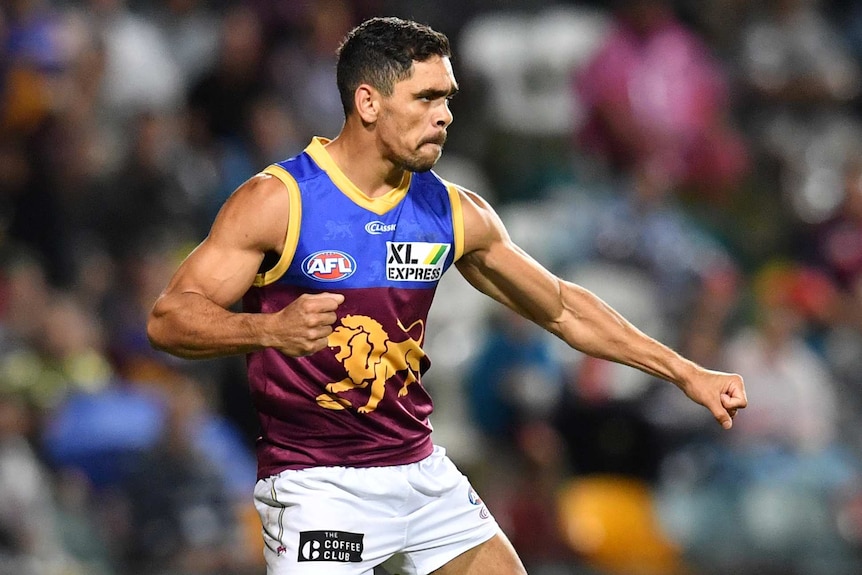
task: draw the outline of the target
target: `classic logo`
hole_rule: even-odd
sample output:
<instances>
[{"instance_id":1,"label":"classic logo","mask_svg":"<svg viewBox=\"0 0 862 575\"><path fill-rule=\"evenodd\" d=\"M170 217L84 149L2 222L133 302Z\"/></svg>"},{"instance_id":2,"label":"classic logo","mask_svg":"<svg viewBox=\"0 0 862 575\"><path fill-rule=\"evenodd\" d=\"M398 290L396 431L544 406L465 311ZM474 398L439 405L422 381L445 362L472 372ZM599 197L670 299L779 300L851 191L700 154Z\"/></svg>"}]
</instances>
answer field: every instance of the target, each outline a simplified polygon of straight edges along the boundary
<instances>
[{"instance_id":1,"label":"classic logo","mask_svg":"<svg viewBox=\"0 0 862 575\"><path fill-rule=\"evenodd\" d=\"M364 545L364 534L341 531L305 531L299 533L299 541L298 562L361 562Z\"/></svg>"},{"instance_id":2,"label":"classic logo","mask_svg":"<svg viewBox=\"0 0 862 575\"><path fill-rule=\"evenodd\" d=\"M445 262L451 246L450 244L418 242L387 242L387 279L391 281L409 281L430 282L439 280L442 275Z\"/></svg>"},{"instance_id":3,"label":"classic logo","mask_svg":"<svg viewBox=\"0 0 862 575\"><path fill-rule=\"evenodd\" d=\"M331 250L329 251L320 251L312 254L305 258L302 264L302 270L304 274L311 278L319 281L330 282L343 280L354 274L356 270L356 264L354 258L348 254L340 251Z\"/></svg>"},{"instance_id":4,"label":"classic logo","mask_svg":"<svg viewBox=\"0 0 862 575\"><path fill-rule=\"evenodd\" d=\"M364 228L367 233L374 235L379 235L383 233L394 231L396 228L396 224L386 224L382 222L378 221L371 221L366 224Z\"/></svg>"},{"instance_id":5,"label":"classic logo","mask_svg":"<svg viewBox=\"0 0 862 575\"><path fill-rule=\"evenodd\" d=\"M419 325L420 331L416 340L409 336L404 341L393 342L379 322L369 317L360 315L346 315L328 338L329 347L338 349L335 358L343 364L348 376L341 381L329 383L326 387L326 392L316 398L317 403L326 409L341 410L353 405L347 398L336 395L348 391L370 387L370 395L366 403L356 410L360 413L369 413L375 410L384 395L386 382L393 378L400 372L404 372L398 397L407 396L409 384L419 381L421 360L426 357L420 345L424 331L424 323L420 319L406 329L398 321L398 326L407 334Z\"/></svg>"}]
</instances>

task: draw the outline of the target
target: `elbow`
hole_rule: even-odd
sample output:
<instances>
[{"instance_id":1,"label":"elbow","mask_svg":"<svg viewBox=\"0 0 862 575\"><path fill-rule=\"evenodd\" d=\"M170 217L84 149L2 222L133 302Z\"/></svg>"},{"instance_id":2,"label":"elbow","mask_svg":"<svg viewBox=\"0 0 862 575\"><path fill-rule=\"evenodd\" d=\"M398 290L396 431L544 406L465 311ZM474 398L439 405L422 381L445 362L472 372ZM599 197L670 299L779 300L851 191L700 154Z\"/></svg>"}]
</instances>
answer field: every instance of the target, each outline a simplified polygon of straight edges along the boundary
<instances>
[{"instance_id":1,"label":"elbow","mask_svg":"<svg viewBox=\"0 0 862 575\"><path fill-rule=\"evenodd\" d=\"M145 328L147 339L151 347L159 351L184 359L195 359L208 357L195 343L193 336L194 332L188 322L187 306L176 298L162 298L158 299L152 308L147 318Z\"/></svg>"},{"instance_id":2,"label":"elbow","mask_svg":"<svg viewBox=\"0 0 862 575\"><path fill-rule=\"evenodd\" d=\"M149 343L152 348L174 355L178 355L180 351L176 335L178 331L175 325L171 325L170 310L161 305L157 302L151 310L146 323L146 335Z\"/></svg>"},{"instance_id":3,"label":"elbow","mask_svg":"<svg viewBox=\"0 0 862 575\"><path fill-rule=\"evenodd\" d=\"M170 351L170 346L167 340L165 331L161 324L162 324L161 320L153 313L151 313L146 324L146 334L150 345L155 349L161 351Z\"/></svg>"},{"instance_id":4,"label":"elbow","mask_svg":"<svg viewBox=\"0 0 862 575\"><path fill-rule=\"evenodd\" d=\"M146 331L147 338L151 347L159 351L184 359L194 359L195 355L191 353L183 347L181 342L175 337L172 337L174 330L167 326L165 321L152 315L147 320Z\"/></svg>"}]
</instances>

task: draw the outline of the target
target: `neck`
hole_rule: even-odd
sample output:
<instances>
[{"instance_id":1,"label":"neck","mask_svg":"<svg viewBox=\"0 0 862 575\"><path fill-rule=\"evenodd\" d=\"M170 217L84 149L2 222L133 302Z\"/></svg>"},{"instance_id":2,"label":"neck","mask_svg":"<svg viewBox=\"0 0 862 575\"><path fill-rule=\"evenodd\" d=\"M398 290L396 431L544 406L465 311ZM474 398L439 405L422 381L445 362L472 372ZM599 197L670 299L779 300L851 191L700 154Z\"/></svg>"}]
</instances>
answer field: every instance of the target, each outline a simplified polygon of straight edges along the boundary
<instances>
[{"instance_id":1,"label":"neck","mask_svg":"<svg viewBox=\"0 0 862 575\"><path fill-rule=\"evenodd\" d=\"M401 167L397 166L382 156L369 130L352 128L347 123L341 133L326 146L327 151L334 162L344 174L361 191L370 198L375 198L383 195L401 184L405 170Z\"/></svg>"}]
</instances>

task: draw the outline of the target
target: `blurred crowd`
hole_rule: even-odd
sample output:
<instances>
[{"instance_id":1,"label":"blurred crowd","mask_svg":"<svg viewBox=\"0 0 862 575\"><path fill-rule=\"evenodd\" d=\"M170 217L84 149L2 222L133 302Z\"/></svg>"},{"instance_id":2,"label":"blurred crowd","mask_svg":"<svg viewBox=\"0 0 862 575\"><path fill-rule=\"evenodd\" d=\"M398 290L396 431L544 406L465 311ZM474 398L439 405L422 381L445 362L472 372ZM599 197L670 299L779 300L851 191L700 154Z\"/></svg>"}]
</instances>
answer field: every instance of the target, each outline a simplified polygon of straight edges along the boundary
<instances>
[{"instance_id":1,"label":"blurred crowd","mask_svg":"<svg viewBox=\"0 0 862 575\"><path fill-rule=\"evenodd\" d=\"M557 274L591 289L645 331L709 368L743 374L750 404L727 433L677 389L633 369L582 356L475 292L453 272L441 284L426 344L435 364L423 381L436 399L435 436L469 475L535 575L856 574L862 569L862 2L830 0L290 0L11 0L0 5L0 575L251 575L264 573L258 521L252 505L256 421L246 392L243 357L188 363L151 350L145 335L145 315L180 260L204 237L216 212L233 189L265 166L300 152L314 135L336 136L343 118L334 79L335 50L348 29L371 15L397 15L428 23L451 37L460 92L451 105L455 119L438 173L481 194L495 204L516 242Z\"/></svg>"}]
</instances>

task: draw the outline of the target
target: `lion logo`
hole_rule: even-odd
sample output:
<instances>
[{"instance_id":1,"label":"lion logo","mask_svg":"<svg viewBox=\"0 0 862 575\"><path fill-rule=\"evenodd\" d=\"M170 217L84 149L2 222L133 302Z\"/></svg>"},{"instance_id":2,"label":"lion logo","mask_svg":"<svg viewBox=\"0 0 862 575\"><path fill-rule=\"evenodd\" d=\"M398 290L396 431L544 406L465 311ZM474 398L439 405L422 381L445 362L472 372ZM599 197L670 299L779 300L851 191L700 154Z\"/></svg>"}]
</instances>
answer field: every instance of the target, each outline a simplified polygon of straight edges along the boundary
<instances>
[{"instance_id":1,"label":"lion logo","mask_svg":"<svg viewBox=\"0 0 862 575\"><path fill-rule=\"evenodd\" d=\"M339 222L332 220L328 220L325 225L327 232L323 239L327 240L345 238L352 238L353 234L351 230L351 224L348 222Z\"/></svg>"},{"instance_id":2,"label":"lion logo","mask_svg":"<svg viewBox=\"0 0 862 575\"><path fill-rule=\"evenodd\" d=\"M407 396L409 385L419 381L420 363L425 356L419 344L424 332L424 323L419 320L406 329L399 321L398 326L408 334L417 324L421 328L418 340L409 338L401 342L393 342L380 323L370 317L359 315L346 315L328 338L328 346L339 349L335 357L345 368L348 377L340 381L326 384L326 392L316 398L317 403L324 408L338 410L351 407L352 403L347 399L336 395L349 390L370 388L370 395L366 404L356 409L360 413L369 413L374 411L383 397L386 383L399 372L406 371L397 397Z\"/></svg>"}]
</instances>

